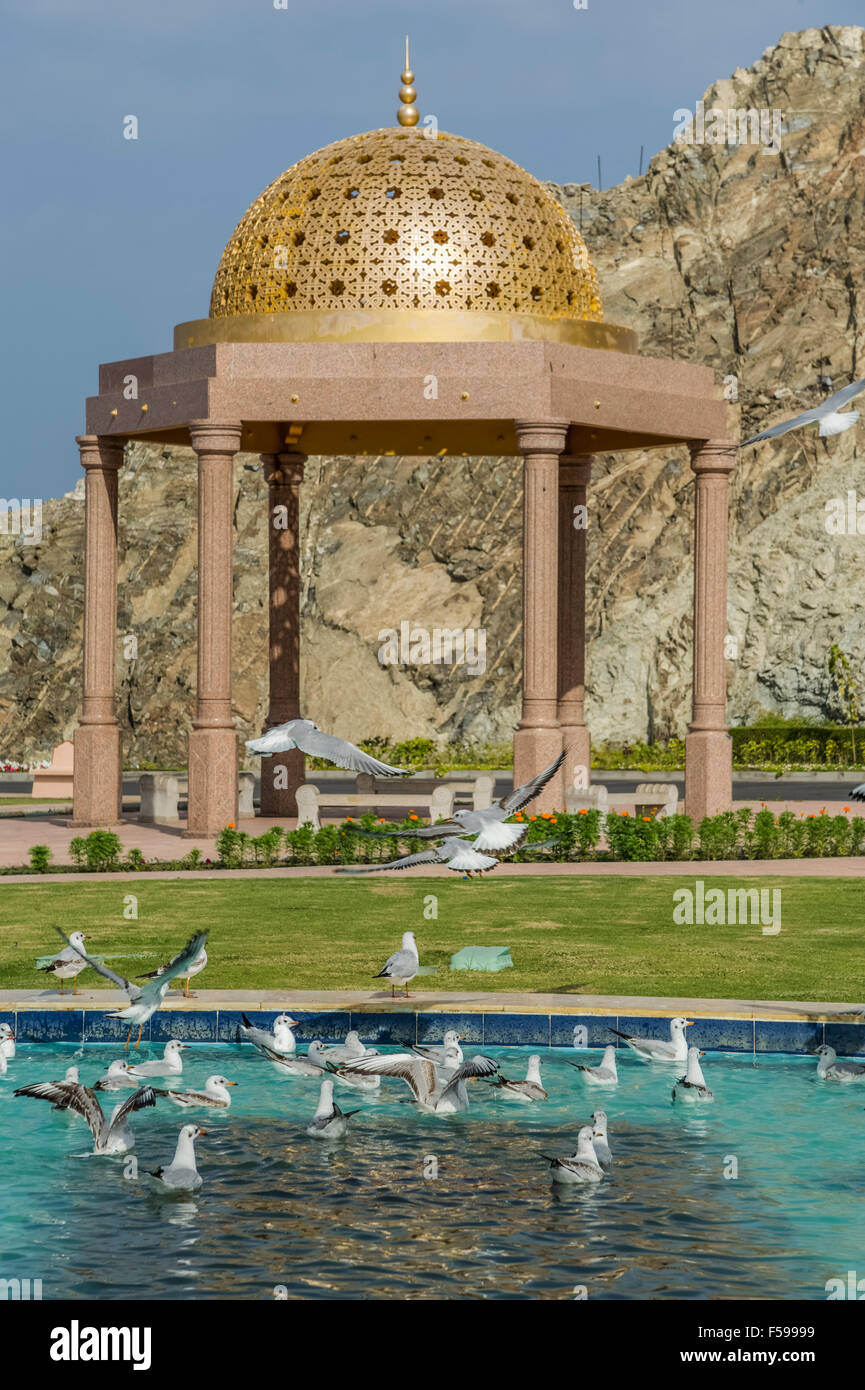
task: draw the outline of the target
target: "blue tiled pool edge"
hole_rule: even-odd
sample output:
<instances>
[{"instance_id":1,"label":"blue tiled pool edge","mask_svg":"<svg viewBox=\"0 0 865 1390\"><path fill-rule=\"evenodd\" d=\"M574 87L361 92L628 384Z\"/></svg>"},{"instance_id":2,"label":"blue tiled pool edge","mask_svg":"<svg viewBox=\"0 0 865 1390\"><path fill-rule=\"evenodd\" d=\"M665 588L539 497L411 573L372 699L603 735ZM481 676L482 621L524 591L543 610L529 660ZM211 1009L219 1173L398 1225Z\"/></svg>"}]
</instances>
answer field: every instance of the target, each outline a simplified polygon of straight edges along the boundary
<instances>
[{"instance_id":1,"label":"blue tiled pool edge","mask_svg":"<svg viewBox=\"0 0 865 1390\"><path fill-rule=\"evenodd\" d=\"M314 1012L292 1011L300 1023L297 1036L302 1046L316 1037L327 1043L341 1041L352 1027L366 1044L408 1045L440 1040L446 1028L457 1028L469 1045L572 1047L575 1027L586 1027L586 1047L597 1048L611 1042L625 1046L610 1030L668 1038L668 1018L656 1015L579 1014L436 1011L378 1012L333 1009ZM692 1012L694 1023L688 1039L711 1051L806 1054L826 1041L842 1056L865 1056L865 1023L776 1019L704 1017ZM90 1009L0 1010L0 1022L8 1022L21 1042L109 1043L126 1041L127 1026L101 1011ZM236 1041L239 1010L161 1010L146 1025L141 1040L160 1044L171 1037L195 1043ZM280 1011L255 1010L255 1023L267 1027Z\"/></svg>"}]
</instances>

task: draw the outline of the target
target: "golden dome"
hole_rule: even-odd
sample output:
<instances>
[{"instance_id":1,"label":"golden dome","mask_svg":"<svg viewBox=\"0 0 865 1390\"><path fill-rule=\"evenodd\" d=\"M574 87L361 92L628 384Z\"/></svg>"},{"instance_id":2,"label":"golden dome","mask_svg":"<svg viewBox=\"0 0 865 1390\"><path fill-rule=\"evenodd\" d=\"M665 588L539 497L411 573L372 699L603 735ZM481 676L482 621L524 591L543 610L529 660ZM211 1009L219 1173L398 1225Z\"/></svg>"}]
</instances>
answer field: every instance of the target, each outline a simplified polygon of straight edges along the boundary
<instances>
[{"instance_id":1,"label":"golden dome","mask_svg":"<svg viewBox=\"0 0 865 1390\"><path fill-rule=\"evenodd\" d=\"M215 278L210 308L211 319L240 315L354 310L464 310L598 321L603 317L596 277L583 242L571 219L540 183L515 164L474 141L441 133L433 140L420 130L394 127L340 140L297 163L273 182L249 208L226 246Z\"/></svg>"},{"instance_id":2,"label":"golden dome","mask_svg":"<svg viewBox=\"0 0 865 1390\"><path fill-rule=\"evenodd\" d=\"M223 253L213 286L209 319L179 325L174 336L177 348L221 341L485 341L537 338L634 351L635 339L631 332L604 323L596 275L580 234L565 211L540 182L510 160L478 143L458 136L417 128L416 92L407 52L397 127L376 130L337 141L299 161L264 190L241 219Z\"/></svg>"}]
</instances>

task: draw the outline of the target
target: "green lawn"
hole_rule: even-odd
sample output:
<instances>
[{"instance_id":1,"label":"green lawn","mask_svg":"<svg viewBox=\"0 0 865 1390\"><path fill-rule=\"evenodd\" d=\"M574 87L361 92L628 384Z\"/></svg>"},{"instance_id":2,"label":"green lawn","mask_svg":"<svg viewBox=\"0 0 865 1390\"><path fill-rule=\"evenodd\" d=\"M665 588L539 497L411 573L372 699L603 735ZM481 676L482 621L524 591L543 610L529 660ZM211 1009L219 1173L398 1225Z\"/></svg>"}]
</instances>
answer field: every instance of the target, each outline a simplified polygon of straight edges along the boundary
<instances>
[{"instance_id":1,"label":"green lawn","mask_svg":"<svg viewBox=\"0 0 865 1390\"><path fill-rule=\"evenodd\" d=\"M705 887L782 889L782 929L778 935L764 937L759 926L682 926L673 923L673 891L695 885L692 877L561 877L471 881L208 880L131 882L114 878L87 884L3 885L0 889L0 988L37 987L45 979L34 971L34 960L60 945L51 923L84 930L94 954L153 952L153 958L111 962L132 975L168 958L197 929L208 928L211 963L200 980L201 988L374 988L372 978L408 928L416 931L422 965L437 965L438 974L417 982L421 989L506 989L535 991L861 1002L865 994L861 879L712 877ZM448 972L449 955L468 944L510 946L516 968L497 974ZM133 891L138 899L138 921L123 919L124 897ZM424 918L425 898L437 897L438 918ZM91 988L103 982L90 972L80 981Z\"/></svg>"}]
</instances>

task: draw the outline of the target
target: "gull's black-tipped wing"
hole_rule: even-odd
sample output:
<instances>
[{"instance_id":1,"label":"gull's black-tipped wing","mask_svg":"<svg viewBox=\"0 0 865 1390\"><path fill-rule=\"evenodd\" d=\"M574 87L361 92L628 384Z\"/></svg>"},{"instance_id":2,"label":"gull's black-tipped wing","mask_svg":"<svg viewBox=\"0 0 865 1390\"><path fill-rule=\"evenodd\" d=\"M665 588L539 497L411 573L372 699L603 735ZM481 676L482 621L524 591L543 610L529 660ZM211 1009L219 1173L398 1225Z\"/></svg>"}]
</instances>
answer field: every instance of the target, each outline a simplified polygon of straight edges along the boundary
<instances>
[{"instance_id":1,"label":"gull's black-tipped wing","mask_svg":"<svg viewBox=\"0 0 865 1390\"><path fill-rule=\"evenodd\" d=\"M739 447L743 448L770 438L779 437L803 425L816 422L824 412L821 408L809 410L765 430L743 442Z\"/></svg>"},{"instance_id":2,"label":"gull's black-tipped wing","mask_svg":"<svg viewBox=\"0 0 865 1390\"><path fill-rule=\"evenodd\" d=\"M443 860L437 851L431 849L390 861L362 867L343 867L336 870L337 874L362 874L391 869L404 869L414 865L421 864L441 863Z\"/></svg>"},{"instance_id":3,"label":"gull's black-tipped wing","mask_svg":"<svg viewBox=\"0 0 865 1390\"><path fill-rule=\"evenodd\" d=\"M184 975L187 969L197 957L207 941L207 932L200 932L191 937L183 948L163 966L162 965L144 987L140 989L138 997L145 1001L164 996L171 981L179 975Z\"/></svg>"},{"instance_id":4,"label":"gull's black-tipped wing","mask_svg":"<svg viewBox=\"0 0 865 1390\"><path fill-rule=\"evenodd\" d=\"M529 782L515 789L507 796L501 799L500 803L502 810L508 814L512 814L526 806L539 795L562 765L566 755L563 751L553 763Z\"/></svg>"},{"instance_id":5,"label":"gull's black-tipped wing","mask_svg":"<svg viewBox=\"0 0 865 1390\"><path fill-rule=\"evenodd\" d=\"M121 1125L128 1115L143 1108L155 1106L157 1094L167 1094L167 1092L157 1092L152 1086L144 1086L132 1093L120 1106L110 1123L110 1129Z\"/></svg>"},{"instance_id":6,"label":"gull's black-tipped wing","mask_svg":"<svg viewBox=\"0 0 865 1390\"><path fill-rule=\"evenodd\" d=\"M402 777L407 775L404 770L395 768L376 759L349 742L328 734L315 727L302 726L294 731L293 737L298 748L310 756L323 758L341 768L387 777Z\"/></svg>"},{"instance_id":7,"label":"gull's black-tipped wing","mask_svg":"<svg viewBox=\"0 0 865 1390\"><path fill-rule=\"evenodd\" d=\"M45 1082L31 1084L16 1090L14 1095L51 1101L55 1108L63 1110L71 1109L84 1118L96 1142L100 1139L106 1124L105 1117L98 1099L92 1090L79 1083L67 1082Z\"/></svg>"},{"instance_id":8,"label":"gull's black-tipped wing","mask_svg":"<svg viewBox=\"0 0 865 1390\"><path fill-rule=\"evenodd\" d=\"M113 983L121 990L127 994L131 1001L138 999L143 992L141 987L116 973L99 961L91 957L74 945L60 927L55 925L55 929L68 946L80 956L98 973Z\"/></svg>"}]
</instances>

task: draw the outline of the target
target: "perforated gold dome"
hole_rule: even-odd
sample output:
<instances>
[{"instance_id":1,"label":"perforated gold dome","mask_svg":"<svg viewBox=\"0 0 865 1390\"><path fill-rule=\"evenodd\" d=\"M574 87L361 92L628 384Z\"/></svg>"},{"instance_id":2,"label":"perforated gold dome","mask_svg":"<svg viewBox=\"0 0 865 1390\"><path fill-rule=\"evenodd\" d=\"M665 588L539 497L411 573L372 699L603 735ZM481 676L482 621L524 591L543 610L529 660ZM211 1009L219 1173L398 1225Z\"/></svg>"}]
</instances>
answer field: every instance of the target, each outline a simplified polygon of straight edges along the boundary
<instances>
[{"instance_id":1,"label":"perforated gold dome","mask_svg":"<svg viewBox=\"0 0 865 1390\"><path fill-rule=\"evenodd\" d=\"M432 140L422 130L383 129L341 140L303 159L275 180L249 208L227 245L215 278L210 309L211 318L260 313L355 310L465 310L601 321L602 311L595 273L582 240L569 217L537 180L506 158L473 141L442 133Z\"/></svg>"}]
</instances>

